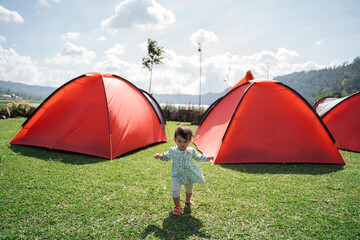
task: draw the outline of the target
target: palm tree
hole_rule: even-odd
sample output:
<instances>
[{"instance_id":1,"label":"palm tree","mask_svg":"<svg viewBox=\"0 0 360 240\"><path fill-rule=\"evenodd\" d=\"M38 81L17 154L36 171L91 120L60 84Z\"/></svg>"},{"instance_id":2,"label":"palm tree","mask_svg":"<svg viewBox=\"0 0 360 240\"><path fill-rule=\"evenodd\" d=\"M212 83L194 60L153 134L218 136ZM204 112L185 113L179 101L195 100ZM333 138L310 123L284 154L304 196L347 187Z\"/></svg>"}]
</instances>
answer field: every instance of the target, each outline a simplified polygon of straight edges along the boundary
<instances>
[{"instance_id":1,"label":"palm tree","mask_svg":"<svg viewBox=\"0 0 360 240\"><path fill-rule=\"evenodd\" d=\"M164 53L163 47L156 45L158 44L157 41L153 40L152 41L149 37L147 45L148 52L148 56L143 58L142 61L143 66L149 70L150 71L150 75L149 92L151 95L151 87L152 75L153 65L156 64L163 63L160 61L164 58L160 56L162 55L160 54Z\"/></svg>"}]
</instances>

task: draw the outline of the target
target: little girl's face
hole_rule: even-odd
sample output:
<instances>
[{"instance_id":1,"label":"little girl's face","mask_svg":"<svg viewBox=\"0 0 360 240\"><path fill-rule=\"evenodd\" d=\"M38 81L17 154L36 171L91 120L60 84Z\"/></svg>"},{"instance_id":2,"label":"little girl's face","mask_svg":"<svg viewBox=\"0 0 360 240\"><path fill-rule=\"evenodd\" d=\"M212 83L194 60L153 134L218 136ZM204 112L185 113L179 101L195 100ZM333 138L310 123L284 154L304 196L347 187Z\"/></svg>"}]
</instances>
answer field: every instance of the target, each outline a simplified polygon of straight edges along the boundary
<instances>
[{"instance_id":1,"label":"little girl's face","mask_svg":"<svg viewBox=\"0 0 360 240\"><path fill-rule=\"evenodd\" d=\"M191 138L190 140L186 139L185 139L182 137L178 135L178 137L177 135L175 139L174 139L176 144L178 148L182 151L186 150L186 149L189 145L191 142Z\"/></svg>"}]
</instances>

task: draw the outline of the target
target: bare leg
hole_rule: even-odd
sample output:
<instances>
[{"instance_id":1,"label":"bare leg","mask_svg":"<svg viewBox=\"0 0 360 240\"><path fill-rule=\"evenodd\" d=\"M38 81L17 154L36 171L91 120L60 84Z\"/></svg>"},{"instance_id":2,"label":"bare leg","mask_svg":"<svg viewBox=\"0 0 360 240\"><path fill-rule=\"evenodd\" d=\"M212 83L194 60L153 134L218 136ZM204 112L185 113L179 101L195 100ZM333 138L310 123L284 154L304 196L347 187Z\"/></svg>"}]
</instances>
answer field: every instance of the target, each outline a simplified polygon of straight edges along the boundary
<instances>
[{"instance_id":1,"label":"bare leg","mask_svg":"<svg viewBox=\"0 0 360 240\"><path fill-rule=\"evenodd\" d=\"M181 207L180 201L180 197L178 198L173 198L173 200L175 207Z\"/></svg>"},{"instance_id":2,"label":"bare leg","mask_svg":"<svg viewBox=\"0 0 360 240\"><path fill-rule=\"evenodd\" d=\"M180 216L182 211L182 208L180 204L180 197L176 198L173 198L173 203L174 201L175 206L174 210L172 214L176 216Z\"/></svg>"},{"instance_id":3,"label":"bare leg","mask_svg":"<svg viewBox=\"0 0 360 240\"><path fill-rule=\"evenodd\" d=\"M190 206L194 206L194 204L191 200L192 193L186 193L186 201Z\"/></svg>"}]
</instances>

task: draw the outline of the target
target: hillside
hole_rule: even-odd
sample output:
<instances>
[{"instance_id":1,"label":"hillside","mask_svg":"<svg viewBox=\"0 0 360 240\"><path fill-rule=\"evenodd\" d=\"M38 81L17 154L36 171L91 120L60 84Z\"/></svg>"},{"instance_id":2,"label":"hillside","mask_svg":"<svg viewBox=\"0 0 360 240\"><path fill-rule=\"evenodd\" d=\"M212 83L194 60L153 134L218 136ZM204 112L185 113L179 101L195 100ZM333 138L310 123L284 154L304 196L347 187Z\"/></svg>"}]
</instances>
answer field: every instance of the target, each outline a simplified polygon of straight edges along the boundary
<instances>
[{"instance_id":1,"label":"hillside","mask_svg":"<svg viewBox=\"0 0 360 240\"><path fill-rule=\"evenodd\" d=\"M35 85L30 85L19 83L12 82L8 81L1 81L0 79L0 95L4 95L2 94L8 95L15 94L15 95L20 97L23 99L29 99L42 100L44 99L52 93L56 88L52 87L41 86Z\"/></svg>"},{"instance_id":2,"label":"hillside","mask_svg":"<svg viewBox=\"0 0 360 240\"><path fill-rule=\"evenodd\" d=\"M176 94L173 95L169 94L156 94L156 92L153 96L159 103L172 105L170 104L185 104L198 105L199 103L199 96L197 95ZM208 93L204 95L201 96L201 104L204 105L209 105L219 98L223 96L226 92L224 91L220 93Z\"/></svg>"},{"instance_id":3,"label":"hillside","mask_svg":"<svg viewBox=\"0 0 360 240\"><path fill-rule=\"evenodd\" d=\"M314 70L306 72L298 72L283 76L276 77L275 79L289 86L295 90L299 93L308 101L312 104L316 96L319 97L326 95L328 93L338 93L334 96L340 97L349 95L356 92L360 91L360 57L357 57L351 64L345 63L341 66L331 68L327 68L319 70Z\"/></svg>"},{"instance_id":4,"label":"hillside","mask_svg":"<svg viewBox=\"0 0 360 240\"><path fill-rule=\"evenodd\" d=\"M339 97L348 95L360 91L360 57L356 57L352 63L345 63L342 65L337 67L321 69L321 70L304 71L276 77L274 79L283 83L294 89L306 99L309 103L313 103L315 97L320 97L330 93ZM0 95L7 94L5 95L14 94L24 99L32 99L43 100L57 88L31 85L6 81L0 81ZM199 103L199 96L197 95L173 94L156 94L155 92L154 97L159 103L168 104L193 104L195 105ZM224 91L219 93L209 93L201 96L201 103L205 105L209 105L227 92Z\"/></svg>"}]
</instances>

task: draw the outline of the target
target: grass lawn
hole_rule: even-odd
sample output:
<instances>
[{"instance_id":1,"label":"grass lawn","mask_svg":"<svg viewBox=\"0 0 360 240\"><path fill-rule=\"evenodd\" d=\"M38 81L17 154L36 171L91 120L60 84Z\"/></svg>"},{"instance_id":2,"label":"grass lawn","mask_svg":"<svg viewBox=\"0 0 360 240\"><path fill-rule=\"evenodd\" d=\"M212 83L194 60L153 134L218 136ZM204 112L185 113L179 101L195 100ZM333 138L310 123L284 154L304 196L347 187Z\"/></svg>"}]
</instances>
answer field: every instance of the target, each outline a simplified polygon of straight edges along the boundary
<instances>
[{"instance_id":1,"label":"grass lawn","mask_svg":"<svg viewBox=\"0 0 360 240\"><path fill-rule=\"evenodd\" d=\"M173 140L137 151L112 161L85 155L21 146L12 146L6 143L26 119L14 119L0 120L0 239L136 239L140 238L155 239L197 239L201 238L224 239L360 239L360 154L341 151L347 162L347 166L307 164L258 164L212 165L208 163L197 163L204 175L208 183L195 185L193 197L196 206L186 210L182 217L171 217L173 206L170 194L171 188L170 170L172 164L153 159L153 155L158 152L164 152L174 144ZM168 122L168 128L172 138L177 122ZM182 203L184 203L184 189L182 189Z\"/></svg>"}]
</instances>

